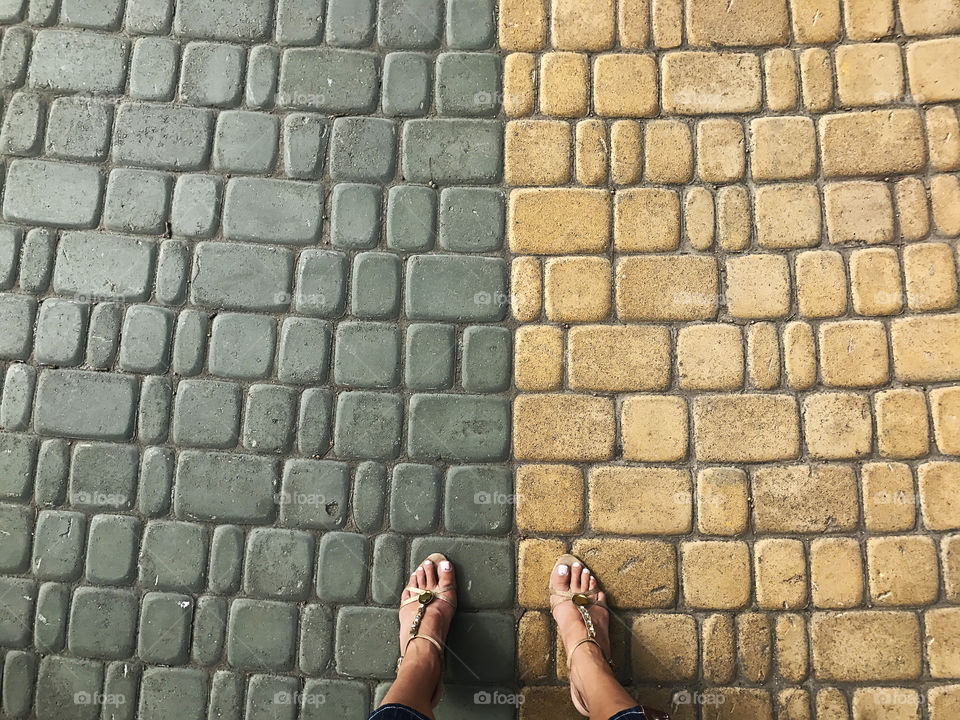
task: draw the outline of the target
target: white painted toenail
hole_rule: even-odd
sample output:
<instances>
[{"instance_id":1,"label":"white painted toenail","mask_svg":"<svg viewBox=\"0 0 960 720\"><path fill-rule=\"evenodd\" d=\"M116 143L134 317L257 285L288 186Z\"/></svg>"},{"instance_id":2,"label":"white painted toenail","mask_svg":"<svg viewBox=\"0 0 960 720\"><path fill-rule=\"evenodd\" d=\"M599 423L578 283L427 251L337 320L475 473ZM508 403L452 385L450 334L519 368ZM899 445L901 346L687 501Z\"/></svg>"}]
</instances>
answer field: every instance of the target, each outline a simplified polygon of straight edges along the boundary
<instances>
[{"instance_id":1,"label":"white painted toenail","mask_svg":"<svg viewBox=\"0 0 960 720\"><path fill-rule=\"evenodd\" d=\"M558 568L558 573L560 576L564 576L568 575L569 571L569 567L565 565L560 565Z\"/></svg>"},{"instance_id":2,"label":"white painted toenail","mask_svg":"<svg viewBox=\"0 0 960 720\"><path fill-rule=\"evenodd\" d=\"M448 572L452 569L452 564L448 561L443 561L440 563L440 567L441 571Z\"/></svg>"},{"instance_id":3,"label":"white painted toenail","mask_svg":"<svg viewBox=\"0 0 960 720\"><path fill-rule=\"evenodd\" d=\"M425 567L428 566L432 565L434 563L430 560L428 559L424 561L423 564Z\"/></svg>"}]
</instances>

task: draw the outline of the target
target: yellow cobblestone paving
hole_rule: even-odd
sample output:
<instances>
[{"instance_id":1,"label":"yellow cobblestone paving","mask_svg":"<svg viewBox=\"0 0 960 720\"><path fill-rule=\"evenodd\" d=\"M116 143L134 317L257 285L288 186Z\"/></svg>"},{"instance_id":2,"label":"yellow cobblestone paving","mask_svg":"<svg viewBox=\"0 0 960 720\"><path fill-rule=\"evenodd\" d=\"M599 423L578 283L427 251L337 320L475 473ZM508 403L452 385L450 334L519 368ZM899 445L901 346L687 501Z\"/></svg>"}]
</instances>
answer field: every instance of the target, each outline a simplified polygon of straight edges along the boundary
<instances>
[{"instance_id":1,"label":"yellow cobblestone paving","mask_svg":"<svg viewBox=\"0 0 960 720\"><path fill-rule=\"evenodd\" d=\"M504 52L505 163L515 339L514 449L519 533L520 673L525 687L524 720L550 719L570 714L563 649L550 640L544 569L566 548L580 555L603 579L617 613L614 643L618 671L644 703L669 708L676 720L954 720L960 717L960 328L957 271L960 223L960 3L956 0L499 0L499 40Z\"/></svg>"}]
</instances>

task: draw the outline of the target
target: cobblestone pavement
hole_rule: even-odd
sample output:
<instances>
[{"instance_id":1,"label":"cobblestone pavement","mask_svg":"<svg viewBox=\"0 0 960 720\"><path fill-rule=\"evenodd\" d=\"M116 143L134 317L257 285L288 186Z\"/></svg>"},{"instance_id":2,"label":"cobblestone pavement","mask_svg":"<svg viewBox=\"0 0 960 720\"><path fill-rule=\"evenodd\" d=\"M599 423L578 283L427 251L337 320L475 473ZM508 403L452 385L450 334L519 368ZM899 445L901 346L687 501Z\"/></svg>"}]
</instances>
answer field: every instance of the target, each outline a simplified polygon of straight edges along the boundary
<instances>
[{"instance_id":1,"label":"cobblestone pavement","mask_svg":"<svg viewBox=\"0 0 960 720\"><path fill-rule=\"evenodd\" d=\"M960 215L960 3L948 0L308 0L0 0L3 188L0 240L0 717L362 719L384 691L397 657L396 600L411 562L438 548L457 562L463 610L452 629L441 718L574 718L545 603L546 570L565 547L594 566L612 596L617 671L643 701L671 709L676 720L952 720L960 716L960 322L956 270Z\"/></svg>"}]
</instances>

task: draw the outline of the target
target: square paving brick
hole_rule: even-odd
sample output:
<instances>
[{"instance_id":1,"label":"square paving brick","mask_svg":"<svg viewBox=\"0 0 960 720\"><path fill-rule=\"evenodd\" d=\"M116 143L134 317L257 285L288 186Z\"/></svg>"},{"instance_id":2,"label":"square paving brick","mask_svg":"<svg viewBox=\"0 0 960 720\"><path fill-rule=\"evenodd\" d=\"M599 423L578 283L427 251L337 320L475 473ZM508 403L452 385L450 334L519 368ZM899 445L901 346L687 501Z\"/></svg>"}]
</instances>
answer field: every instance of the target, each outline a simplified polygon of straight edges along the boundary
<instances>
[{"instance_id":1,"label":"square paving brick","mask_svg":"<svg viewBox=\"0 0 960 720\"><path fill-rule=\"evenodd\" d=\"M103 508L109 510L122 510L131 508L135 494L139 462L139 454L135 446L101 443L77 443L73 448L70 476L69 498L72 505L79 508Z\"/></svg>"},{"instance_id":2,"label":"square paving brick","mask_svg":"<svg viewBox=\"0 0 960 720\"><path fill-rule=\"evenodd\" d=\"M310 318L291 317L284 320L280 335L278 358L278 378L283 382L295 384L312 384L325 382L328 376L332 338L331 327L327 322Z\"/></svg>"},{"instance_id":3,"label":"square paving brick","mask_svg":"<svg viewBox=\"0 0 960 720\"><path fill-rule=\"evenodd\" d=\"M289 603L263 600L237 599L231 603L227 628L227 659L231 666L246 670L266 670L282 672L292 668L296 641L297 608Z\"/></svg>"},{"instance_id":4,"label":"square paving brick","mask_svg":"<svg viewBox=\"0 0 960 720\"><path fill-rule=\"evenodd\" d=\"M336 119L333 124L330 151L330 178L337 181L376 182L384 183L394 176L396 166L395 160L396 150L396 126L391 120L372 118L348 117Z\"/></svg>"},{"instance_id":5,"label":"square paving brick","mask_svg":"<svg viewBox=\"0 0 960 720\"><path fill-rule=\"evenodd\" d=\"M433 188L403 185L391 188L388 195L386 218L386 230L387 244L390 249L412 252L430 251L433 247L436 232L437 196Z\"/></svg>"},{"instance_id":6,"label":"square paving brick","mask_svg":"<svg viewBox=\"0 0 960 720\"><path fill-rule=\"evenodd\" d=\"M304 531L258 528L251 531L247 540L243 585L244 593L252 597L274 599L305 600L309 592L314 551L314 540L312 535Z\"/></svg>"},{"instance_id":7,"label":"square paving brick","mask_svg":"<svg viewBox=\"0 0 960 720\"><path fill-rule=\"evenodd\" d=\"M177 665L186 662L189 650L190 628L193 615L193 601L189 596L173 593L151 592L143 596L139 625L138 645L137 656L145 662L168 665Z\"/></svg>"},{"instance_id":8,"label":"square paving brick","mask_svg":"<svg viewBox=\"0 0 960 720\"><path fill-rule=\"evenodd\" d=\"M346 532L331 532L323 535L319 544L318 551L316 586L317 595L322 601L343 603L350 602L358 602L363 598L367 581L369 561L369 544L363 535Z\"/></svg>"},{"instance_id":9,"label":"square paving brick","mask_svg":"<svg viewBox=\"0 0 960 720\"><path fill-rule=\"evenodd\" d=\"M208 535L205 528L194 523L158 520L147 522L144 532L139 562L139 582L145 588L194 592L202 589L207 565Z\"/></svg>"},{"instance_id":10,"label":"square paving brick","mask_svg":"<svg viewBox=\"0 0 960 720\"><path fill-rule=\"evenodd\" d=\"M405 362L405 383L408 388L416 390L428 390L447 389L452 386L454 377L456 360L456 349L455 345L456 331L455 326L443 324L411 324L407 330Z\"/></svg>"},{"instance_id":11,"label":"square paving brick","mask_svg":"<svg viewBox=\"0 0 960 720\"><path fill-rule=\"evenodd\" d=\"M447 471L444 496L444 525L447 530L458 534L481 535L503 535L510 531L516 498L512 493L512 476L507 468L480 466L460 466L451 468Z\"/></svg>"},{"instance_id":12,"label":"square paving brick","mask_svg":"<svg viewBox=\"0 0 960 720\"><path fill-rule=\"evenodd\" d=\"M350 478L349 467L344 463L323 460L291 459L286 462L283 473L282 488L279 495L280 523L288 528L329 530L341 528L346 521L349 511Z\"/></svg>"},{"instance_id":13,"label":"square paving brick","mask_svg":"<svg viewBox=\"0 0 960 720\"><path fill-rule=\"evenodd\" d=\"M343 607L337 613L335 654L336 668L339 674L350 677L392 678L399 650L394 642L400 630L396 612L390 609L367 607Z\"/></svg>"},{"instance_id":14,"label":"square paving brick","mask_svg":"<svg viewBox=\"0 0 960 720\"><path fill-rule=\"evenodd\" d=\"M138 611L138 597L130 591L106 588L82 587L75 590L71 606L67 639L70 652L81 657L108 659L122 659L133 655Z\"/></svg>"},{"instance_id":15,"label":"square paving brick","mask_svg":"<svg viewBox=\"0 0 960 720\"><path fill-rule=\"evenodd\" d=\"M142 720L161 720L172 715L185 720L203 720L206 710L208 687L208 679L206 673L193 669L151 667L144 670L139 694L138 717Z\"/></svg>"},{"instance_id":16,"label":"square paving brick","mask_svg":"<svg viewBox=\"0 0 960 720\"><path fill-rule=\"evenodd\" d=\"M353 265L351 303L351 311L356 317L375 319L394 319L399 311L400 303L401 261L395 254L368 252L359 254L355 257Z\"/></svg>"},{"instance_id":17,"label":"square paving brick","mask_svg":"<svg viewBox=\"0 0 960 720\"><path fill-rule=\"evenodd\" d=\"M285 452L292 442L296 397L295 392L290 388L272 385L253 385L249 390L244 414L243 443L246 448L267 453Z\"/></svg>"},{"instance_id":18,"label":"square paving brick","mask_svg":"<svg viewBox=\"0 0 960 720\"><path fill-rule=\"evenodd\" d=\"M380 222L382 195L379 187L375 185L356 183L338 183L334 188L331 197L331 243L334 247L346 249L370 249L377 246L380 235Z\"/></svg>"},{"instance_id":19,"label":"square paving brick","mask_svg":"<svg viewBox=\"0 0 960 720\"><path fill-rule=\"evenodd\" d=\"M76 579L82 570L83 560L83 549L87 523L86 516L81 513L52 510L43 510L37 516L31 564L35 578L47 580L68 581Z\"/></svg>"},{"instance_id":20,"label":"square paving brick","mask_svg":"<svg viewBox=\"0 0 960 720\"><path fill-rule=\"evenodd\" d=\"M178 383L174 403L173 426L173 441L182 446L225 448L235 447L239 438L241 402L241 389L239 385L227 382L207 380L183 380Z\"/></svg>"},{"instance_id":21,"label":"square paving brick","mask_svg":"<svg viewBox=\"0 0 960 720\"><path fill-rule=\"evenodd\" d=\"M390 496L390 526L392 530L402 533L419 534L428 533L436 528L440 514L440 474L439 469L426 465L403 463L394 467Z\"/></svg>"},{"instance_id":22,"label":"square paving brick","mask_svg":"<svg viewBox=\"0 0 960 720\"><path fill-rule=\"evenodd\" d=\"M432 66L430 57L422 53L410 52L394 52L386 55L384 59L382 101L383 112L387 115L396 116L421 116L426 114L430 106Z\"/></svg>"},{"instance_id":23,"label":"square paving brick","mask_svg":"<svg viewBox=\"0 0 960 720\"><path fill-rule=\"evenodd\" d=\"M338 325L335 345L334 372L334 379L337 384L356 387L388 388L396 386L399 380L401 357L400 332L398 328L386 323L360 322L345 322Z\"/></svg>"},{"instance_id":24,"label":"square paving brick","mask_svg":"<svg viewBox=\"0 0 960 720\"><path fill-rule=\"evenodd\" d=\"M446 188L441 192L440 203L439 230L439 243L445 249L458 252L492 252L500 249L503 243L505 214L503 195L499 190L486 188Z\"/></svg>"},{"instance_id":25,"label":"square paving brick","mask_svg":"<svg viewBox=\"0 0 960 720\"><path fill-rule=\"evenodd\" d=\"M460 116L493 116L499 111L498 91L500 84L500 65L498 56L486 53L466 53L453 52L440 54L436 64L436 86L437 108L441 114Z\"/></svg>"},{"instance_id":26,"label":"square paving brick","mask_svg":"<svg viewBox=\"0 0 960 720\"><path fill-rule=\"evenodd\" d=\"M356 391L342 393L337 397L334 446L339 457L347 458L387 460L395 458L399 453L401 440L400 436L403 413L399 396L373 392Z\"/></svg>"},{"instance_id":27,"label":"square paving brick","mask_svg":"<svg viewBox=\"0 0 960 720\"><path fill-rule=\"evenodd\" d=\"M209 351L209 368L211 373L222 377L249 380L265 377L272 369L277 330L276 321L269 317L255 315L234 313L221 313L213 320Z\"/></svg>"},{"instance_id":28,"label":"square paving brick","mask_svg":"<svg viewBox=\"0 0 960 720\"><path fill-rule=\"evenodd\" d=\"M47 656L40 659L37 681L37 691L35 711L38 717L57 717L69 720L93 720L99 716L98 706L92 702L93 697L101 692L104 676L102 663L89 660L75 659L56 656Z\"/></svg>"},{"instance_id":29,"label":"square paving brick","mask_svg":"<svg viewBox=\"0 0 960 720\"><path fill-rule=\"evenodd\" d=\"M123 585L131 583L136 573L137 552L141 530L141 524L138 518L124 515L97 515L91 520L86 553L86 579L93 584L102 585Z\"/></svg>"}]
</instances>

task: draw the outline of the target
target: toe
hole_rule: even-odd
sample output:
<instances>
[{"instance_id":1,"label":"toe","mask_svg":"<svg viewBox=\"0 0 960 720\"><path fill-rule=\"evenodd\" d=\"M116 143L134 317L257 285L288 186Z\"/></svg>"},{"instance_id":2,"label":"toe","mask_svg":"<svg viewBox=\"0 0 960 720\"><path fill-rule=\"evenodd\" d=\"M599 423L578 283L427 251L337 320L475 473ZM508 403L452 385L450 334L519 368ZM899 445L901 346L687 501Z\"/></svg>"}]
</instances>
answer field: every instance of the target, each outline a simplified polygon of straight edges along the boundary
<instances>
[{"instance_id":1,"label":"toe","mask_svg":"<svg viewBox=\"0 0 960 720\"><path fill-rule=\"evenodd\" d=\"M597 587L597 583L595 578L591 575L589 579L589 591L592 591L590 592L596 591Z\"/></svg>"},{"instance_id":2,"label":"toe","mask_svg":"<svg viewBox=\"0 0 960 720\"><path fill-rule=\"evenodd\" d=\"M429 559L423 561L422 566L425 575L426 583L426 587L429 589L434 589L437 585L437 573L435 564Z\"/></svg>"},{"instance_id":3,"label":"toe","mask_svg":"<svg viewBox=\"0 0 960 720\"><path fill-rule=\"evenodd\" d=\"M443 586L450 587L455 585L455 577L453 565L449 560L443 559L438 564L439 583Z\"/></svg>"},{"instance_id":4,"label":"toe","mask_svg":"<svg viewBox=\"0 0 960 720\"><path fill-rule=\"evenodd\" d=\"M574 592L581 592L581 578L583 567L580 563L573 563L571 570L570 589Z\"/></svg>"},{"instance_id":5,"label":"toe","mask_svg":"<svg viewBox=\"0 0 960 720\"><path fill-rule=\"evenodd\" d=\"M569 591L570 587L570 566L563 564L559 564L554 569L552 576L552 586L556 589L564 591Z\"/></svg>"},{"instance_id":6,"label":"toe","mask_svg":"<svg viewBox=\"0 0 960 720\"><path fill-rule=\"evenodd\" d=\"M426 576L424 568L420 565L415 572L417 580L417 587L421 589L425 589L427 587L426 582Z\"/></svg>"},{"instance_id":7,"label":"toe","mask_svg":"<svg viewBox=\"0 0 960 720\"><path fill-rule=\"evenodd\" d=\"M580 586L581 592L585 592L589 591L590 587L590 583L591 577L590 571L585 567L581 572Z\"/></svg>"}]
</instances>

